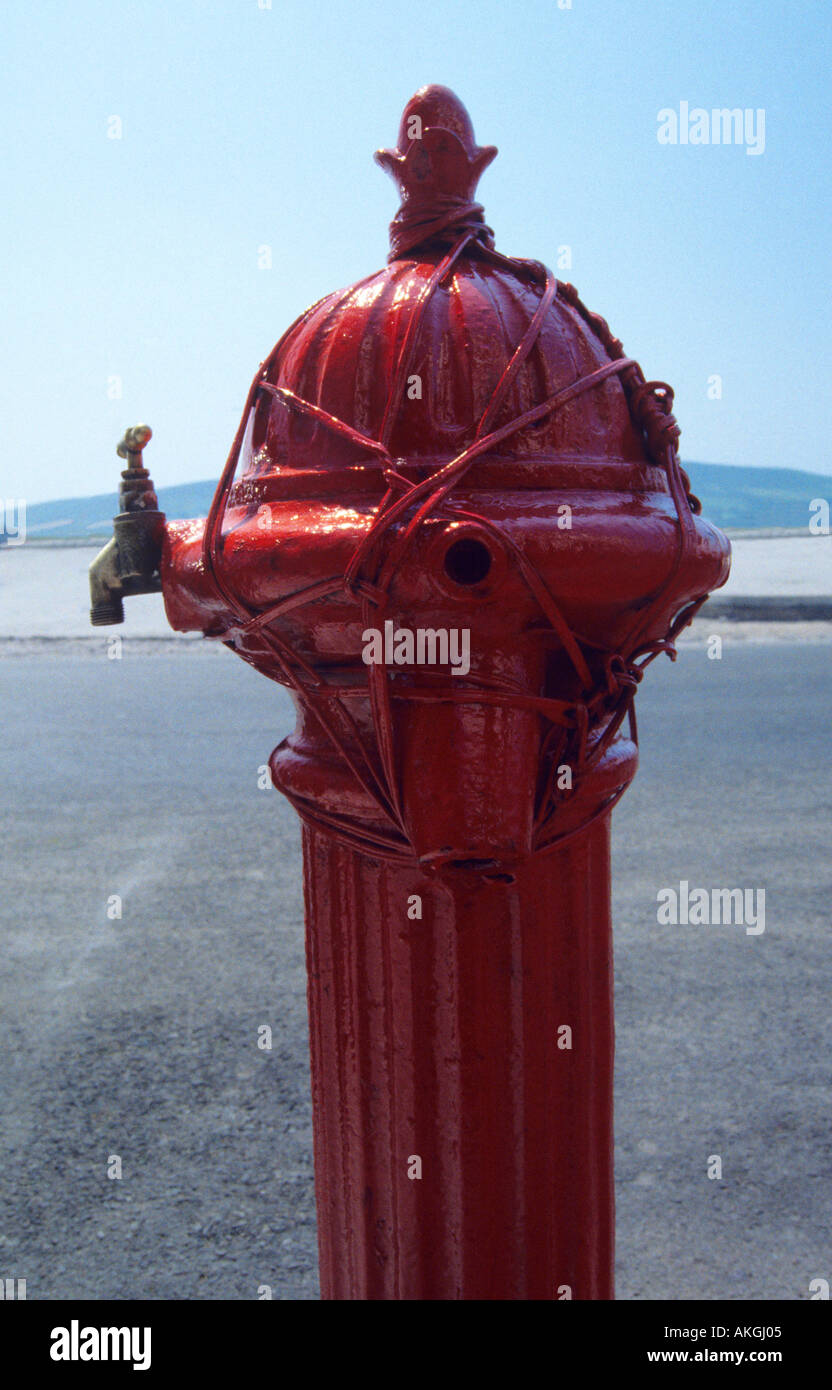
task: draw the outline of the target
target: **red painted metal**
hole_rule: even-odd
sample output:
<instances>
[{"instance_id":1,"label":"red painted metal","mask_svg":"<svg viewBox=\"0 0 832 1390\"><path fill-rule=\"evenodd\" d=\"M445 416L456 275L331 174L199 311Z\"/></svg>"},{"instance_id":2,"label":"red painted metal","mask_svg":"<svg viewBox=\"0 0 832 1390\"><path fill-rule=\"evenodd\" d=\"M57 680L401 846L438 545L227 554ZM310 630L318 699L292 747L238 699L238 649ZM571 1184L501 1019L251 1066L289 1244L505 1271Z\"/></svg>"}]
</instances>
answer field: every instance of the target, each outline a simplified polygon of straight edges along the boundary
<instances>
[{"instance_id":1,"label":"red painted metal","mask_svg":"<svg viewBox=\"0 0 832 1390\"><path fill-rule=\"evenodd\" d=\"M205 631L294 693L299 725L271 756L272 777L303 817L317 1200L324 1298L608 1298L612 1296L612 1028L608 845L609 812L634 775L637 759L633 697L642 673L728 575L728 541L702 518L679 463L670 387L647 381L604 323L539 263L500 256L473 190L496 150L477 147L465 108L445 87L420 90L405 109L397 149L377 153L403 194L387 268L313 306L293 324L257 372L210 514L205 523L167 523L161 575L172 626ZM368 633L470 632L470 671L421 663L364 664Z\"/></svg>"},{"instance_id":2,"label":"red painted metal","mask_svg":"<svg viewBox=\"0 0 832 1390\"><path fill-rule=\"evenodd\" d=\"M601 1299L613 1297L612 1059L612 969L609 906L608 820L604 818L567 848L525 861L513 886L429 880L417 868L377 863L317 830L304 831L316 1174L322 1289L326 1297L385 1299ZM422 920L409 920L406 906L414 894L422 897ZM418 1156L422 1178L409 1177Z\"/></svg>"}]
</instances>

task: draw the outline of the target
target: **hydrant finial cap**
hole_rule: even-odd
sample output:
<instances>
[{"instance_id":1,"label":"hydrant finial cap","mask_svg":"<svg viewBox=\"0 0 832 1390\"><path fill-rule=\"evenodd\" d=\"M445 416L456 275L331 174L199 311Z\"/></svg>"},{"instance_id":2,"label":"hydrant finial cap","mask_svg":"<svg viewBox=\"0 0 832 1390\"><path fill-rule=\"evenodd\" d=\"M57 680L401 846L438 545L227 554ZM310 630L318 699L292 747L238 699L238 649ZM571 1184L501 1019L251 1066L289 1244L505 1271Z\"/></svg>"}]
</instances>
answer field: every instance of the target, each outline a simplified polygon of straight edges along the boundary
<instances>
[{"instance_id":1,"label":"hydrant finial cap","mask_svg":"<svg viewBox=\"0 0 832 1390\"><path fill-rule=\"evenodd\" d=\"M495 146L478 147L470 117L461 100L448 87L432 84L418 90L405 107L400 125L397 148L377 150L375 161L392 176L401 191L402 206L391 228L392 259L399 257L421 243L435 237L438 231L453 231L476 222L485 234L482 207L472 201L480 175L498 153Z\"/></svg>"}]
</instances>

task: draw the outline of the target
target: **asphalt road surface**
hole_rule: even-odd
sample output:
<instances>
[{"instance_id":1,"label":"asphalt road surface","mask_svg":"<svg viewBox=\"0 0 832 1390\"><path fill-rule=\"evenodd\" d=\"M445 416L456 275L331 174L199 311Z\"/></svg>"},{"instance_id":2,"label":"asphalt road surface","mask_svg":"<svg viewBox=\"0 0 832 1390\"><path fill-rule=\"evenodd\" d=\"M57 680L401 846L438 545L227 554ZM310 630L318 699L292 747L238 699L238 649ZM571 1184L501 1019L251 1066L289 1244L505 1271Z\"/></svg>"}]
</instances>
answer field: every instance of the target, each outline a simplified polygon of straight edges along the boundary
<instances>
[{"instance_id":1,"label":"asphalt road surface","mask_svg":"<svg viewBox=\"0 0 832 1390\"><path fill-rule=\"evenodd\" d=\"M288 697L222 649L131 643L128 630L121 660L108 660L106 642L5 647L0 662L3 864L1 979L0 1278L26 1278L29 1299L236 1299L317 1297L299 831L294 813L276 792L258 789L258 769L293 723ZM616 925L618 1296L624 1299L807 1299L812 1279L832 1279L832 1188L829 807L828 699L832 645L731 643L715 661L701 644L651 666L638 698L643 766L614 816L614 914ZM693 886L766 889L765 932L752 936L736 925L658 925L657 893L684 880ZM272 1028L272 1050L257 1047L260 1026ZM714 1154L722 1159L722 1179L707 1176Z\"/></svg>"}]
</instances>

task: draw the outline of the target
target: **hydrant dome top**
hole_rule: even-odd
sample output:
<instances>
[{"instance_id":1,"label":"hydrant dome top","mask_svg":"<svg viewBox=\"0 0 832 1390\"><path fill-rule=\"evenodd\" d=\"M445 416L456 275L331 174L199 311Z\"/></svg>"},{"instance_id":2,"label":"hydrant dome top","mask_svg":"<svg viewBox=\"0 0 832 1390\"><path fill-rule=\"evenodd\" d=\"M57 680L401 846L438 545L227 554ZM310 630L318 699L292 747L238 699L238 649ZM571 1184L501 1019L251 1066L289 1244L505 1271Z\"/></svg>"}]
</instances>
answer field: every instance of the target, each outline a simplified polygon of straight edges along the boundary
<instances>
[{"instance_id":1,"label":"hydrant dome top","mask_svg":"<svg viewBox=\"0 0 832 1390\"><path fill-rule=\"evenodd\" d=\"M449 458L472 442L480 419L541 304L542 290L534 281L470 256L463 258L423 304L418 332L413 338L401 401L390 424L389 448L394 457L427 462ZM268 374L268 382L319 408L373 440L380 438L397 367L411 320L442 257L442 248L431 248L407 260L397 260L367 280L323 299L291 328ZM645 447L632 421L625 393L615 378L509 438L498 453L528 459L579 457L599 460L646 461ZM557 298L544 314L539 336L515 375L493 424L500 427L611 360L574 308ZM328 469L373 463L368 450L270 395L258 407L254 438L256 472L277 468Z\"/></svg>"},{"instance_id":2,"label":"hydrant dome top","mask_svg":"<svg viewBox=\"0 0 832 1390\"><path fill-rule=\"evenodd\" d=\"M478 147L466 108L448 88L435 85L421 88L405 107L396 148L377 151L375 159L399 184L403 202L391 226L392 253L385 268L313 305L290 327L267 362L253 429L248 475L296 469L304 471L378 465L371 443L382 438L392 456L424 464L447 460L472 443L491 402L495 405L488 425L497 430L609 365L611 337L603 321L585 311L572 287L558 283L540 262L514 260L497 253L480 204L471 202L479 175L496 154L494 146ZM618 373L593 388L507 437L497 455L539 461L573 459L638 466L651 460Z\"/></svg>"}]
</instances>

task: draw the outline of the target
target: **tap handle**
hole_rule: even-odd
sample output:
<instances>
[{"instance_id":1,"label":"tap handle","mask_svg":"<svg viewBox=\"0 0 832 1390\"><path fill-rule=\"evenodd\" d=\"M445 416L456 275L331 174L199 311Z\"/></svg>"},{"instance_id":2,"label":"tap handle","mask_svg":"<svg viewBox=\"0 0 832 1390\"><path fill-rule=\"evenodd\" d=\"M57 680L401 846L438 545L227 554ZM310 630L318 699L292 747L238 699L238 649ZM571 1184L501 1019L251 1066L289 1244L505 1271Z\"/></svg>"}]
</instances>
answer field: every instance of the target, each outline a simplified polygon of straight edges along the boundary
<instances>
[{"instance_id":1,"label":"tap handle","mask_svg":"<svg viewBox=\"0 0 832 1390\"><path fill-rule=\"evenodd\" d=\"M127 429L116 450L117 454L126 461L127 467L122 471L119 493L120 512L158 510L158 500L148 471L144 466L143 451L152 436L152 429L146 424L140 424Z\"/></svg>"},{"instance_id":2,"label":"tap handle","mask_svg":"<svg viewBox=\"0 0 832 1390\"><path fill-rule=\"evenodd\" d=\"M117 446L117 454L128 461L128 468L139 468L143 467L142 456L142 451L152 436L152 429L144 423L127 429L122 439Z\"/></svg>"}]
</instances>

